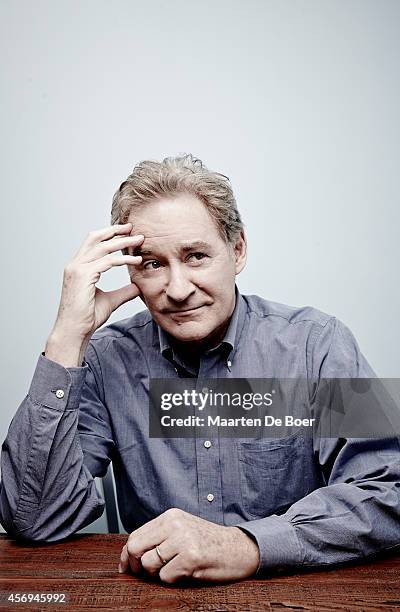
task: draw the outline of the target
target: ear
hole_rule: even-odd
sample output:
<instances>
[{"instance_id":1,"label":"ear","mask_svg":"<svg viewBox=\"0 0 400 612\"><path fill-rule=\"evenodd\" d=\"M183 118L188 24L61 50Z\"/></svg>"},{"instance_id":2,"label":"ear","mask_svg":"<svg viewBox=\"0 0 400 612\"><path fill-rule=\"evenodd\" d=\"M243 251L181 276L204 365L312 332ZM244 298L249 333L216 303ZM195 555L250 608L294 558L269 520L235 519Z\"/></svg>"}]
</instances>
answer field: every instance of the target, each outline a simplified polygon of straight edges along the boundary
<instances>
[{"instance_id":1,"label":"ear","mask_svg":"<svg viewBox=\"0 0 400 612\"><path fill-rule=\"evenodd\" d=\"M233 248L235 260L235 274L238 275L242 271L245 266L247 259L247 242L245 234L243 230L242 230L238 239L236 243Z\"/></svg>"}]
</instances>

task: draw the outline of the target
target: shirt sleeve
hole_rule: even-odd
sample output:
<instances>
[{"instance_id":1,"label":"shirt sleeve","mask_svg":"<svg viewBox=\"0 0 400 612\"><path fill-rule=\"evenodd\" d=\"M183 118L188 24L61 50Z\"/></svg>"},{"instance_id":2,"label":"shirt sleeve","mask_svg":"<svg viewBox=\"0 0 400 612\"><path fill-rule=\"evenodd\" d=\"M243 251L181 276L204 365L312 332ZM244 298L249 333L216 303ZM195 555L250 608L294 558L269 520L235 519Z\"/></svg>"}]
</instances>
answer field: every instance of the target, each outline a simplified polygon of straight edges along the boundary
<instances>
[{"instance_id":1,"label":"shirt sleeve","mask_svg":"<svg viewBox=\"0 0 400 612\"><path fill-rule=\"evenodd\" d=\"M314 442L314 452L326 484L296 502L283 515L274 515L236 525L255 538L260 550L260 564L258 570L281 569L292 567L315 567L341 563L364 558L400 545L400 446L398 437L372 439L320 438ZM309 372L313 380L323 378L363 378L376 376L361 352L350 330L337 319L333 318L314 337L314 345L308 356Z\"/></svg>"},{"instance_id":2,"label":"shirt sleeve","mask_svg":"<svg viewBox=\"0 0 400 612\"><path fill-rule=\"evenodd\" d=\"M106 411L101 399L95 372L95 353L89 344L83 367L66 368L40 354L28 394L22 402L10 425L7 437L3 444L1 457L2 479L0 494L0 520L7 532L12 536L37 541L54 541L67 537L92 522L101 515L104 509L104 502L97 490L94 477L105 474L110 459L112 440L109 424L105 417ZM78 430L79 409L81 405L90 406L92 414L96 414L95 430L80 436ZM94 435L96 439L97 451L95 455L91 452L91 443Z\"/></svg>"}]
</instances>

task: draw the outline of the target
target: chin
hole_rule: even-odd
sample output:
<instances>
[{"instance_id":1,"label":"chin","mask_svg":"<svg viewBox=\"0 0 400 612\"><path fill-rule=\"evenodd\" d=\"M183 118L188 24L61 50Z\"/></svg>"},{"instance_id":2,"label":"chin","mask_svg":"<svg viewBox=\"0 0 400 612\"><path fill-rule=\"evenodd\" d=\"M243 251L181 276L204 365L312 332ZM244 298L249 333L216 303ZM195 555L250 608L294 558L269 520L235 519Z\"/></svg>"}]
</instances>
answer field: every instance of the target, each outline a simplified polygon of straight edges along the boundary
<instances>
[{"instance_id":1,"label":"chin","mask_svg":"<svg viewBox=\"0 0 400 612\"><path fill-rule=\"evenodd\" d=\"M212 330L207 329L203 328L194 323L189 322L179 325L174 325L166 330L169 334L178 340L184 342L191 342L200 341L207 337L211 332Z\"/></svg>"}]
</instances>

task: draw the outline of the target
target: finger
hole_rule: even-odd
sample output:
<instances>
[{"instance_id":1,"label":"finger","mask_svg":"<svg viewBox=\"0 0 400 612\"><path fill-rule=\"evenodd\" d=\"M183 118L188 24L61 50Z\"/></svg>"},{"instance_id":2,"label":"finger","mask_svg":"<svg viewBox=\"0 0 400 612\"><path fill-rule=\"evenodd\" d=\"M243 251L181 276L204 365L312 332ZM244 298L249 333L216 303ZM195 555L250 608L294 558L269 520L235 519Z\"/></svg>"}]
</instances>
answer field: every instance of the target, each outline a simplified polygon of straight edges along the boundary
<instances>
[{"instance_id":1,"label":"finger","mask_svg":"<svg viewBox=\"0 0 400 612\"><path fill-rule=\"evenodd\" d=\"M142 260L141 256L122 255L118 255L111 253L101 258L86 264L93 267L94 271L98 273L102 273L107 271L116 266L127 265L136 265L140 264Z\"/></svg>"},{"instance_id":2,"label":"finger","mask_svg":"<svg viewBox=\"0 0 400 612\"><path fill-rule=\"evenodd\" d=\"M117 235L125 234L129 234L132 230L132 223L128 223L124 224L117 224L105 227L101 229L92 231L88 234L84 242L89 245L94 245L101 241L109 239Z\"/></svg>"},{"instance_id":3,"label":"finger","mask_svg":"<svg viewBox=\"0 0 400 612\"><path fill-rule=\"evenodd\" d=\"M181 529L181 523L182 517L190 517L191 515L177 508L169 508L164 512L135 530L129 535L128 542L128 552L130 548L139 556L143 555L146 551L153 548L171 536L177 534ZM175 554L180 551L171 551L171 555ZM196 516L196 520L200 520Z\"/></svg>"},{"instance_id":4,"label":"finger","mask_svg":"<svg viewBox=\"0 0 400 612\"><path fill-rule=\"evenodd\" d=\"M123 573L127 571L129 566L129 557L126 544L125 544L122 549L118 568L119 573Z\"/></svg>"},{"instance_id":5,"label":"finger","mask_svg":"<svg viewBox=\"0 0 400 612\"><path fill-rule=\"evenodd\" d=\"M126 224L121 224L108 226L99 230L94 230L88 233L85 239L81 245L75 257L80 257L84 255L87 251L97 244L103 240L107 240L117 235L129 235L132 230L132 226L131 222Z\"/></svg>"},{"instance_id":6,"label":"finger","mask_svg":"<svg viewBox=\"0 0 400 612\"><path fill-rule=\"evenodd\" d=\"M173 559L178 552L171 539L168 539L158 545L158 546L163 562L157 552L156 548L146 551L141 557L141 563L143 567L149 574L154 575L158 573L160 569ZM164 560L167 563L163 563Z\"/></svg>"},{"instance_id":7,"label":"finger","mask_svg":"<svg viewBox=\"0 0 400 612\"><path fill-rule=\"evenodd\" d=\"M146 551L156 548L154 547L165 541L169 535L166 531L163 520L160 518L164 515L160 515L154 519L153 519L141 527L134 531L129 535L127 543L128 553L141 558Z\"/></svg>"},{"instance_id":8,"label":"finger","mask_svg":"<svg viewBox=\"0 0 400 612\"><path fill-rule=\"evenodd\" d=\"M121 237L115 237L109 240L103 241L86 251L86 256L88 262L99 258L107 254L115 252L129 247L133 249L137 248L144 240L144 236L139 234L140 235ZM81 257L85 255L82 253Z\"/></svg>"},{"instance_id":9,"label":"finger","mask_svg":"<svg viewBox=\"0 0 400 612\"><path fill-rule=\"evenodd\" d=\"M167 583L172 584L183 578L187 578L191 577L195 568L188 565L187 561L185 562L183 555L177 554L173 559L161 568L159 572L159 576L162 581Z\"/></svg>"},{"instance_id":10,"label":"finger","mask_svg":"<svg viewBox=\"0 0 400 612\"><path fill-rule=\"evenodd\" d=\"M113 313L118 307L127 302L134 299L140 295L140 289L133 283L131 283L119 289L105 292L97 288L98 293L101 298L107 301Z\"/></svg>"},{"instance_id":11,"label":"finger","mask_svg":"<svg viewBox=\"0 0 400 612\"><path fill-rule=\"evenodd\" d=\"M127 550L127 544L125 544L121 552L120 560L118 568L119 573L126 573L130 568L133 573L138 573L142 570L142 566L140 560L134 557L130 557Z\"/></svg>"}]
</instances>

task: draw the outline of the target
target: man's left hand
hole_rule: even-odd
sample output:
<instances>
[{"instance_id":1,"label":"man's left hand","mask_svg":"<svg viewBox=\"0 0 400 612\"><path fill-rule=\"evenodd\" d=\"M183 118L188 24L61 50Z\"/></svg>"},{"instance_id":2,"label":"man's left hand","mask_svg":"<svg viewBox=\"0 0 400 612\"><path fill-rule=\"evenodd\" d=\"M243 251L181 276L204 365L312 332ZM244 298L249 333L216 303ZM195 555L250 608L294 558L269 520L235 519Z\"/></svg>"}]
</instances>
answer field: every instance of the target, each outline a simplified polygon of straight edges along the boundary
<instances>
[{"instance_id":1,"label":"man's left hand","mask_svg":"<svg viewBox=\"0 0 400 612\"><path fill-rule=\"evenodd\" d=\"M173 583L182 578L189 577L202 580L223 582L243 579L255 573L260 561L259 548L255 541L239 528L223 526L208 521L176 508L171 508L131 533L122 550L119 571L126 572L130 567L133 573L137 573L144 569L151 575L159 575L160 579L167 583Z\"/></svg>"}]
</instances>

